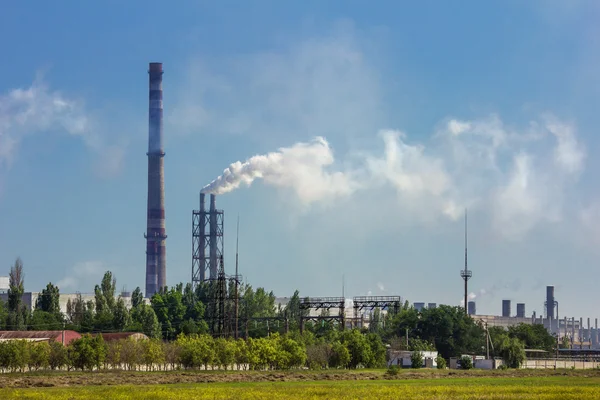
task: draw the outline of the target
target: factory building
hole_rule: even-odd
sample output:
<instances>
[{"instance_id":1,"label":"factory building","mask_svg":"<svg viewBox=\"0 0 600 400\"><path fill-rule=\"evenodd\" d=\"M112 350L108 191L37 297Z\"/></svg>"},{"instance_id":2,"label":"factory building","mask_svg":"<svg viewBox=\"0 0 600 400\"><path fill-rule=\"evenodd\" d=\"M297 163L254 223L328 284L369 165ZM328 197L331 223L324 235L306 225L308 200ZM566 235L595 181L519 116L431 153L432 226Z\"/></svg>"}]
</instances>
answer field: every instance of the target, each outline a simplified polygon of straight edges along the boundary
<instances>
[{"instance_id":1,"label":"factory building","mask_svg":"<svg viewBox=\"0 0 600 400\"><path fill-rule=\"evenodd\" d=\"M511 315L511 301L509 300L502 300L502 316L505 317L510 317Z\"/></svg>"},{"instance_id":2,"label":"factory building","mask_svg":"<svg viewBox=\"0 0 600 400\"><path fill-rule=\"evenodd\" d=\"M468 304L467 310L469 315L476 315L476 302L474 301L469 301Z\"/></svg>"}]
</instances>

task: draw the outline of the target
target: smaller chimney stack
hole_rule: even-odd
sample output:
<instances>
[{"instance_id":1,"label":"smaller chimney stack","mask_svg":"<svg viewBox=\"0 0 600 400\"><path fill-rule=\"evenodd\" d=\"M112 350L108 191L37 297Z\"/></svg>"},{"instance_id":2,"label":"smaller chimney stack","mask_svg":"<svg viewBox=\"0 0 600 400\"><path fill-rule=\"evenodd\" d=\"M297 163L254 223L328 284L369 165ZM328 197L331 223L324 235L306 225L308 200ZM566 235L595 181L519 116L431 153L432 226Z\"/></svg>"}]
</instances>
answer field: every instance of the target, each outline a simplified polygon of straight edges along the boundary
<instances>
[{"instance_id":1,"label":"smaller chimney stack","mask_svg":"<svg viewBox=\"0 0 600 400\"><path fill-rule=\"evenodd\" d=\"M218 270L217 249L217 221L216 202L216 198L215 194L210 194L209 222L209 241L210 261L209 265L210 271L210 279L217 279Z\"/></svg>"}]
</instances>

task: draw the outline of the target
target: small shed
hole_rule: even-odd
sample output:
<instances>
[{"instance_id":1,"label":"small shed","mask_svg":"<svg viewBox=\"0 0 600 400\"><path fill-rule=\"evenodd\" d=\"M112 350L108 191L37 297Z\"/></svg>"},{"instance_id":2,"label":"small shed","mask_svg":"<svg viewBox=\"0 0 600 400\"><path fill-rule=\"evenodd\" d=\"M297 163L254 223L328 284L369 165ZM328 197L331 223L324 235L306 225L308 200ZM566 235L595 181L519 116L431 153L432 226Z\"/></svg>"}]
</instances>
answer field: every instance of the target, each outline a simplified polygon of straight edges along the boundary
<instances>
[{"instance_id":1,"label":"small shed","mask_svg":"<svg viewBox=\"0 0 600 400\"><path fill-rule=\"evenodd\" d=\"M47 342L54 341L61 343L66 346L70 344L74 340L81 338L80 334L71 330L61 330L57 331L0 331L0 341L21 340L34 341L38 342L45 341Z\"/></svg>"},{"instance_id":2,"label":"small shed","mask_svg":"<svg viewBox=\"0 0 600 400\"><path fill-rule=\"evenodd\" d=\"M396 351L393 350L388 353L389 362L388 360L388 366L396 365L402 368L410 368L412 365L411 357L413 352L404 350ZM438 351L419 351L423 358L423 366L426 368L437 368L437 363Z\"/></svg>"}]
</instances>

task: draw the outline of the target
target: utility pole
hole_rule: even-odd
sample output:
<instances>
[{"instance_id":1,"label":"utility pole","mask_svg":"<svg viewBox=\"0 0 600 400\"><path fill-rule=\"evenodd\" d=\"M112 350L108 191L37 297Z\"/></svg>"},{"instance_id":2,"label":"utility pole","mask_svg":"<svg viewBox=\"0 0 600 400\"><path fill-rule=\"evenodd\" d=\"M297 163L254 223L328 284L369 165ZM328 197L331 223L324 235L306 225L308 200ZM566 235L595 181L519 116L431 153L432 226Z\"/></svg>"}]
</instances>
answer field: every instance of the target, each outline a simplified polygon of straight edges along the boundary
<instances>
[{"instance_id":1,"label":"utility pole","mask_svg":"<svg viewBox=\"0 0 600 400\"><path fill-rule=\"evenodd\" d=\"M465 209L465 268L459 273L464 281L464 303L465 313L468 314L468 286L467 281L472 277L472 272L468 270L467 257L467 209Z\"/></svg>"}]
</instances>

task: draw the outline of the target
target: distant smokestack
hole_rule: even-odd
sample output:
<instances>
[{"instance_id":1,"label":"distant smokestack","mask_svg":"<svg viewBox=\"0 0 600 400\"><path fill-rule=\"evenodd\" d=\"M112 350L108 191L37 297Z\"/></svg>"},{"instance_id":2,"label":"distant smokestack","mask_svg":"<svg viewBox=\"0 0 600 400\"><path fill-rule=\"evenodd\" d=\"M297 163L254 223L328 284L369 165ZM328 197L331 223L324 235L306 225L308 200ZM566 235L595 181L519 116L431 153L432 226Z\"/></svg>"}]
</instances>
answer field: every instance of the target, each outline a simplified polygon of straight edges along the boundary
<instances>
[{"instance_id":1,"label":"distant smokestack","mask_svg":"<svg viewBox=\"0 0 600 400\"><path fill-rule=\"evenodd\" d=\"M547 290L546 309L546 317L551 320L555 320L554 311L555 302L554 293L554 286L547 286Z\"/></svg>"},{"instance_id":2,"label":"distant smokestack","mask_svg":"<svg viewBox=\"0 0 600 400\"><path fill-rule=\"evenodd\" d=\"M471 315L476 315L476 302L474 301L469 301L468 304L468 314Z\"/></svg>"},{"instance_id":3,"label":"distant smokestack","mask_svg":"<svg viewBox=\"0 0 600 400\"><path fill-rule=\"evenodd\" d=\"M209 244L210 260L209 264L210 274L210 279L216 279L218 272L217 245L217 220L216 201L216 197L214 194L210 194L209 222Z\"/></svg>"},{"instance_id":4,"label":"distant smokestack","mask_svg":"<svg viewBox=\"0 0 600 400\"><path fill-rule=\"evenodd\" d=\"M511 301L509 300L502 300L502 316L505 317L510 317L511 315Z\"/></svg>"},{"instance_id":5,"label":"distant smokestack","mask_svg":"<svg viewBox=\"0 0 600 400\"><path fill-rule=\"evenodd\" d=\"M147 241L146 248L146 297L150 297L166 285L166 252L165 239L167 238L165 226L164 183L164 169L163 158L165 154L163 148L163 103L162 80L163 71L162 63L149 63L149 131L148 164L147 228L145 237Z\"/></svg>"}]
</instances>

